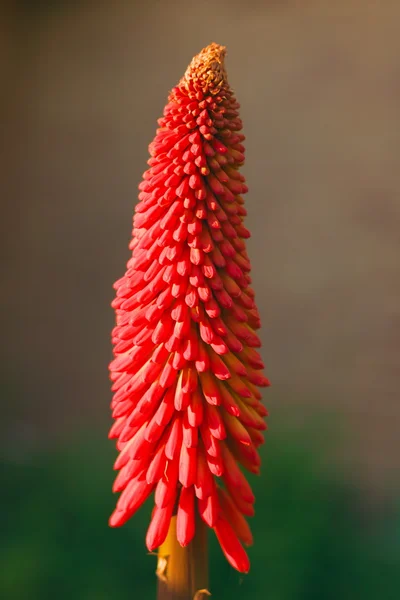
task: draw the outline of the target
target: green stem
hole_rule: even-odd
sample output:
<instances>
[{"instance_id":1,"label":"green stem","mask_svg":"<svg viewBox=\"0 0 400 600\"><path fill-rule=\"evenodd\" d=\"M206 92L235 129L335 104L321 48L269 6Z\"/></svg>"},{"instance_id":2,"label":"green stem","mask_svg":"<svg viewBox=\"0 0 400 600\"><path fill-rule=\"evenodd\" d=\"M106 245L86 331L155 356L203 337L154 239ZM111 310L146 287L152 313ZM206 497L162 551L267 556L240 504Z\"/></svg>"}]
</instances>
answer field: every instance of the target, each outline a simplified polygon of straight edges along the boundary
<instances>
[{"instance_id":1,"label":"green stem","mask_svg":"<svg viewBox=\"0 0 400 600\"><path fill-rule=\"evenodd\" d=\"M196 533L192 542L186 547L181 547L176 537L176 515L171 520L169 531L166 540L159 549L157 570L158 580L158 589L157 600L204 600L210 595L208 591L208 568L207 527L199 517L196 522Z\"/></svg>"}]
</instances>

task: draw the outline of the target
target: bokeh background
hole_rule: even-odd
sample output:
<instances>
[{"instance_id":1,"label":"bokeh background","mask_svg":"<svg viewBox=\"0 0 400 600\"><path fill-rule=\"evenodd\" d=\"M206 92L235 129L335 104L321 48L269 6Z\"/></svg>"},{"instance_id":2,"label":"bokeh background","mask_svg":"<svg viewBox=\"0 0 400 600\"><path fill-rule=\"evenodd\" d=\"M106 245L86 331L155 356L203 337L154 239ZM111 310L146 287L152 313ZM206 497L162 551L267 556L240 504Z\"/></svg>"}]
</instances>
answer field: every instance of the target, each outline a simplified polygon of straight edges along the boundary
<instances>
[{"instance_id":1,"label":"bokeh background","mask_svg":"<svg viewBox=\"0 0 400 600\"><path fill-rule=\"evenodd\" d=\"M247 160L244 170L250 189L247 202L254 284L262 318L263 356L273 385L264 395L271 414L262 477L254 481L257 498L251 573L244 578L229 568L212 539L211 589L216 599L281 600L389 600L400 596L400 371L400 160L400 3L395 0L178 1L3 1L1 5L0 54L2 134L1 303L2 328L1 393L1 446L3 461L1 502L0 596L6 600L105 600L155 597L155 558L146 554L144 542L149 506L121 530L109 530L106 521L116 499L111 494L115 448L107 439L110 394L107 369L110 353L112 283L123 274L139 177L146 167L147 150L170 88L179 80L192 56L213 40L228 47L228 76L240 102L246 137Z\"/></svg>"}]
</instances>

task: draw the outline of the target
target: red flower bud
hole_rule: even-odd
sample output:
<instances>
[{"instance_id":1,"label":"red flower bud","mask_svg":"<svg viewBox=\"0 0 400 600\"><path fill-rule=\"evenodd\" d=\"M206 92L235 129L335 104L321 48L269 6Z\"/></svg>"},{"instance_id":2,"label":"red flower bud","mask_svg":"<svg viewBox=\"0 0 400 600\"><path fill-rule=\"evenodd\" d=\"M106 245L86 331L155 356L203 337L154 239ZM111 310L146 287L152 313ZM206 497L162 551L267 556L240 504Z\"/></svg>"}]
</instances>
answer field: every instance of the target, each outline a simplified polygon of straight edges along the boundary
<instances>
[{"instance_id":1,"label":"red flower bud","mask_svg":"<svg viewBox=\"0 0 400 600\"><path fill-rule=\"evenodd\" d=\"M253 515L254 495L240 467L258 474L260 463L257 447L263 443L266 410L257 387L270 385L262 373L263 363L257 350L261 343L255 332L260 323L250 283L250 264L244 240L250 236L243 224L245 213L242 195L248 190L238 169L244 160L239 107L227 82L224 64L225 48L212 43L193 59L180 83L172 90L155 138L150 145L149 169L144 173L134 217L130 259L124 276L115 283L116 297L112 304L116 312L116 324L112 333L114 357L109 369L114 394L112 405L115 422L109 436L117 438L118 457L114 467L120 470L113 489L121 493L116 509L110 519L110 526L120 526L131 517L151 493L155 492L155 506L146 539L150 551L164 543L173 513L177 515L177 539L183 547L195 536L196 512L214 531L231 566L242 572L249 571L249 560L241 543L252 544L252 536L245 517Z\"/></svg>"}]
</instances>

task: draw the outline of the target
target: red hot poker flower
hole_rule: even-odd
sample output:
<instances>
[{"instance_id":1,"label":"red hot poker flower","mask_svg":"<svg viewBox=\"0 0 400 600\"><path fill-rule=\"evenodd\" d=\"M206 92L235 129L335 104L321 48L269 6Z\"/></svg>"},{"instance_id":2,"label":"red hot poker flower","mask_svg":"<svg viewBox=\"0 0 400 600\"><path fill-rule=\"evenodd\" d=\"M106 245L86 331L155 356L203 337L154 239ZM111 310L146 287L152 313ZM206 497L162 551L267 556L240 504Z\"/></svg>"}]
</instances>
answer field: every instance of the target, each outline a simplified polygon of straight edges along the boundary
<instances>
[{"instance_id":1,"label":"red hot poker flower","mask_svg":"<svg viewBox=\"0 0 400 600\"><path fill-rule=\"evenodd\" d=\"M239 465L254 473L259 473L260 459L256 448L263 442L266 413L258 387L270 385L262 373L263 363L257 351L260 341L255 332L261 324L250 284L250 263L244 240L250 236L243 223L246 212L242 195L248 190L238 169L244 162L242 123L238 115L239 107L227 82L224 64L225 48L212 43L193 59L180 83L172 90L155 138L150 145L149 169L144 173L134 217L130 259L124 276L115 283L116 297L112 304L116 312L116 325L112 333L115 357L110 366L113 396L112 408L115 421L109 436L117 439L118 457L114 467L119 471L113 489L121 494L110 520L112 527L123 525L154 491L155 505L146 540L148 550L154 550L165 541L172 515L176 514L176 536L182 546L189 544L195 534L196 513L214 530L226 557L233 567L242 572L248 572L249 562L243 545L252 544L252 536L245 517L253 515L254 495Z\"/></svg>"}]
</instances>

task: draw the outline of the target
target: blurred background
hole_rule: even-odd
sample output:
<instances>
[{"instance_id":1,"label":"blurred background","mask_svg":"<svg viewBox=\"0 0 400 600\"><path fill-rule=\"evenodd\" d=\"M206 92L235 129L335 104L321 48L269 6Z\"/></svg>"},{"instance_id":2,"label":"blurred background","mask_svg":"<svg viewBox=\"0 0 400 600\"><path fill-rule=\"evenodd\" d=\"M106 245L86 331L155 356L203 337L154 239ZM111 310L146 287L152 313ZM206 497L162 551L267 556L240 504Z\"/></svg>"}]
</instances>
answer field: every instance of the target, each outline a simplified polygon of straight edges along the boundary
<instances>
[{"instance_id":1,"label":"blurred background","mask_svg":"<svg viewBox=\"0 0 400 600\"><path fill-rule=\"evenodd\" d=\"M0 29L2 201L1 238L1 307L3 339L1 368L2 536L0 551L0 596L6 600L105 600L155 597L155 558L146 554L144 542L149 506L121 530L110 530L106 523L115 501L111 491L115 446L107 440L110 397L107 367L111 354L109 335L113 324L112 283L123 274L138 184L148 157L147 150L170 89L179 80L193 56L212 41L228 46L227 75L240 103L246 138L247 226L253 234L248 246L253 265L253 279L263 323L263 356L273 385L264 395L271 413L262 477L253 482L257 498L251 573L244 578L230 568L212 539L211 589L215 599L238 597L254 600L398 599L400 586L400 370L400 161L400 3L395 0L182 1L2 1Z\"/></svg>"}]
</instances>

